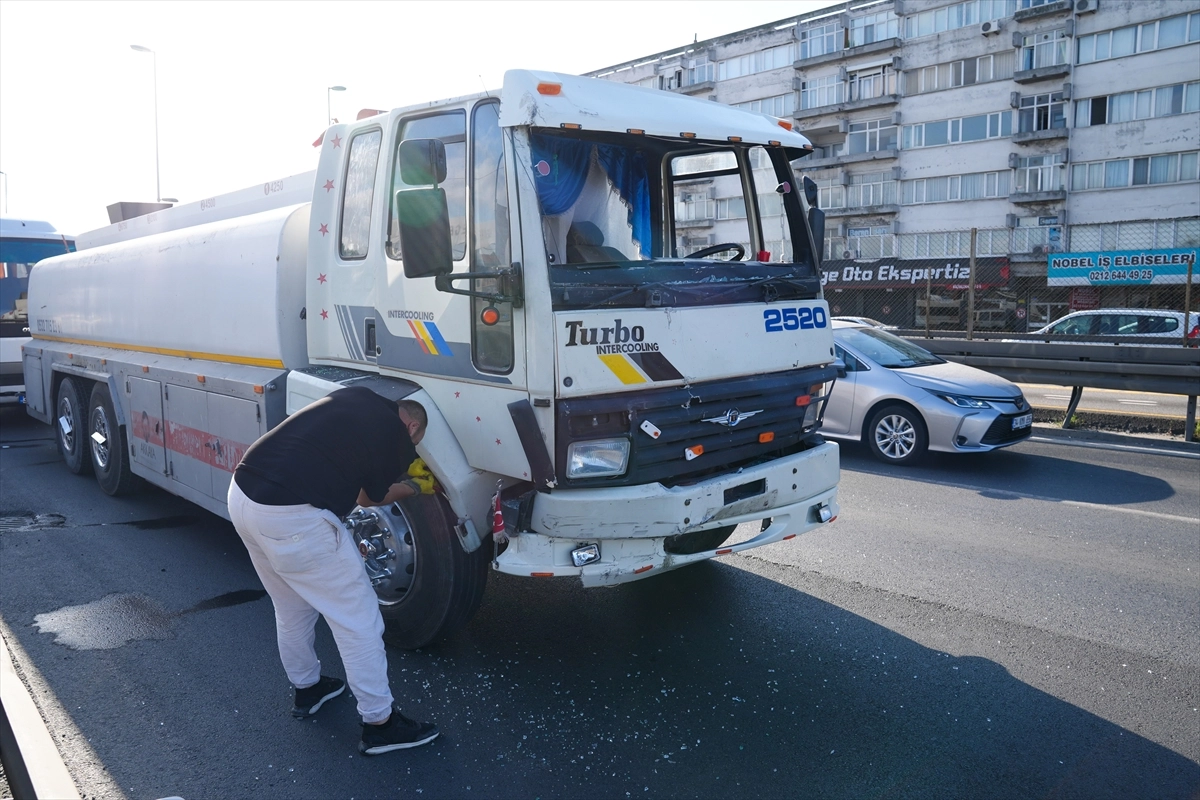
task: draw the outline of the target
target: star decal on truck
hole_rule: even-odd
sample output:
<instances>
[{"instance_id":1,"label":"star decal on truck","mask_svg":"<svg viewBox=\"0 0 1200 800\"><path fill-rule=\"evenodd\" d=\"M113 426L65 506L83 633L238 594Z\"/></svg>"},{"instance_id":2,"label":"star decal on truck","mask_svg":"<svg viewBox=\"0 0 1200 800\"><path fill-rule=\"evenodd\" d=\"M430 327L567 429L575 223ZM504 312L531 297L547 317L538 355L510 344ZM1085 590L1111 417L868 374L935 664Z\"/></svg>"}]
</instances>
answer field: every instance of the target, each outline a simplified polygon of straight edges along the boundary
<instances>
[{"instance_id":1,"label":"star decal on truck","mask_svg":"<svg viewBox=\"0 0 1200 800\"><path fill-rule=\"evenodd\" d=\"M327 191L331 191L334 187L334 182L331 180L327 180L323 187Z\"/></svg>"},{"instance_id":2,"label":"star decal on truck","mask_svg":"<svg viewBox=\"0 0 1200 800\"><path fill-rule=\"evenodd\" d=\"M326 223L322 223L319 227L319 231L324 237L328 232L328 226Z\"/></svg>"},{"instance_id":3,"label":"star decal on truck","mask_svg":"<svg viewBox=\"0 0 1200 800\"><path fill-rule=\"evenodd\" d=\"M323 320L327 320L328 318L328 311L323 309L320 313L320 315Z\"/></svg>"},{"instance_id":4,"label":"star decal on truck","mask_svg":"<svg viewBox=\"0 0 1200 800\"><path fill-rule=\"evenodd\" d=\"M335 134L335 136L331 141L335 148L340 148L341 141L341 137Z\"/></svg>"},{"instance_id":5,"label":"star decal on truck","mask_svg":"<svg viewBox=\"0 0 1200 800\"><path fill-rule=\"evenodd\" d=\"M323 274L319 274L318 279L317 279L320 284L324 284L327 280L327 275L322 273Z\"/></svg>"}]
</instances>

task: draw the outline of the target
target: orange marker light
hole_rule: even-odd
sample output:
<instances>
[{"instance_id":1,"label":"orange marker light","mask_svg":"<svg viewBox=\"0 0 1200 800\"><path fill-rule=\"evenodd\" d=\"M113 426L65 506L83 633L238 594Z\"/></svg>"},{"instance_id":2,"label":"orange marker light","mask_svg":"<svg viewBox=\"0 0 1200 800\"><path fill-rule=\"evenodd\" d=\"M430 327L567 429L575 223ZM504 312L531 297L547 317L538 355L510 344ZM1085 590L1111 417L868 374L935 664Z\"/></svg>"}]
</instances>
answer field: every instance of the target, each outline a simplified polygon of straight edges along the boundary
<instances>
[{"instance_id":1,"label":"orange marker light","mask_svg":"<svg viewBox=\"0 0 1200 800\"><path fill-rule=\"evenodd\" d=\"M811 395L804 395L796 397L795 405L798 407L803 407L808 406L811 402Z\"/></svg>"},{"instance_id":2,"label":"orange marker light","mask_svg":"<svg viewBox=\"0 0 1200 800\"><path fill-rule=\"evenodd\" d=\"M777 124L782 128L789 131L793 130L793 123L787 120L777 120Z\"/></svg>"},{"instance_id":3,"label":"orange marker light","mask_svg":"<svg viewBox=\"0 0 1200 800\"><path fill-rule=\"evenodd\" d=\"M531 577L553 577L555 573L549 572L531 572Z\"/></svg>"},{"instance_id":4,"label":"orange marker light","mask_svg":"<svg viewBox=\"0 0 1200 800\"><path fill-rule=\"evenodd\" d=\"M147 366L142 366L142 368L141 368L143 373L148 373L150 368Z\"/></svg>"},{"instance_id":5,"label":"orange marker light","mask_svg":"<svg viewBox=\"0 0 1200 800\"><path fill-rule=\"evenodd\" d=\"M781 142L777 140L769 140L767 145L776 147L781 146Z\"/></svg>"},{"instance_id":6,"label":"orange marker light","mask_svg":"<svg viewBox=\"0 0 1200 800\"><path fill-rule=\"evenodd\" d=\"M768 443L774 440L774 432L769 432L760 433L758 437L759 443Z\"/></svg>"},{"instance_id":7,"label":"orange marker light","mask_svg":"<svg viewBox=\"0 0 1200 800\"><path fill-rule=\"evenodd\" d=\"M202 384L206 382L206 379L204 375L197 375L196 378L198 382Z\"/></svg>"},{"instance_id":8,"label":"orange marker light","mask_svg":"<svg viewBox=\"0 0 1200 800\"><path fill-rule=\"evenodd\" d=\"M732 548L725 548L716 550L716 555L723 555L728 554L732 552Z\"/></svg>"},{"instance_id":9,"label":"orange marker light","mask_svg":"<svg viewBox=\"0 0 1200 800\"><path fill-rule=\"evenodd\" d=\"M690 461L702 455L704 451L703 445L698 444L685 448L684 453L686 460Z\"/></svg>"},{"instance_id":10,"label":"orange marker light","mask_svg":"<svg viewBox=\"0 0 1200 800\"><path fill-rule=\"evenodd\" d=\"M789 534L785 536L784 536L782 540L789 540L796 537L796 534Z\"/></svg>"},{"instance_id":11,"label":"orange marker light","mask_svg":"<svg viewBox=\"0 0 1200 800\"><path fill-rule=\"evenodd\" d=\"M653 568L653 565L645 565L645 566L638 568L634 570L634 574L640 574L645 572Z\"/></svg>"},{"instance_id":12,"label":"orange marker light","mask_svg":"<svg viewBox=\"0 0 1200 800\"><path fill-rule=\"evenodd\" d=\"M680 135L682 138L689 139L693 139L697 138L695 133L691 132L681 132Z\"/></svg>"},{"instance_id":13,"label":"orange marker light","mask_svg":"<svg viewBox=\"0 0 1200 800\"><path fill-rule=\"evenodd\" d=\"M578 123L561 123L560 127L564 129L577 130L582 130L582 125Z\"/></svg>"},{"instance_id":14,"label":"orange marker light","mask_svg":"<svg viewBox=\"0 0 1200 800\"><path fill-rule=\"evenodd\" d=\"M551 96L561 95L562 87L560 83L546 82L539 82L537 86L537 90L539 94Z\"/></svg>"},{"instance_id":15,"label":"orange marker light","mask_svg":"<svg viewBox=\"0 0 1200 800\"><path fill-rule=\"evenodd\" d=\"M738 136L730 136L726 139L731 142L738 143L742 142L742 137Z\"/></svg>"},{"instance_id":16,"label":"orange marker light","mask_svg":"<svg viewBox=\"0 0 1200 800\"><path fill-rule=\"evenodd\" d=\"M631 128L627 129L627 133L637 135L644 135L645 133L644 129Z\"/></svg>"},{"instance_id":17,"label":"orange marker light","mask_svg":"<svg viewBox=\"0 0 1200 800\"><path fill-rule=\"evenodd\" d=\"M256 385L252 387L255 394L262 394L264 391L264 387L260 385Z\"/></svg>"},{"instance_id":18,"label":"orange marker light","mask_svg":"<svg viewBox=\"0 0 1200 800\"><path fill-rule=\"evenodd\" d=\"M498 323L500 319L499 311L496 308L489 306L482 311L480 315L480 319L483 324L488 326L492 326Z\"/></svg>"}]
</instances>

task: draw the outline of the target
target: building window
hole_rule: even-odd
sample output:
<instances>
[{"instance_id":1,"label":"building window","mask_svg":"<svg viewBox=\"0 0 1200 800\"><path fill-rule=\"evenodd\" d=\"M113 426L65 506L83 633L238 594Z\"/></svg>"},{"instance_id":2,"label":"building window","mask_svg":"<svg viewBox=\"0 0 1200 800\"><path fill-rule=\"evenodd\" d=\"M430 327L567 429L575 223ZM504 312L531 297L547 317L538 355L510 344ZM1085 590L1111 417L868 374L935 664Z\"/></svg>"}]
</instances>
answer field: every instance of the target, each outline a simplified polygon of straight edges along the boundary
<instances>
[{"instance_id":1,"label":"building window","mask_svg":"<svg viewBox=\"0 0 1200 800\"><path fill-rule=\"evenodd\" d=\"M1100 224L1071 226L1071 239L1073 248L1077 250L1125 250L1149 248L1176 248L1200 246L1200 219L1132 221Z\"/></svg>"},{"instance_id":2,"label":"building window","mask_svg":"<svg viewBox=\"0 0 1200 800\"><path fill-rule=\"evenodd\" d=\"M848 98L850 101L877 98L896 93L896 73L887 65L850 72L848 76Z\"/></svg>"},{"instance_id":3,"label":"building window","mask_svg":"<svg viewBox=\"0 0 1200 800\"><path fill-rule=\"evenodd\" d=\"M1020 50L1019 69L1026 70L1068 64L1067 38L1065 30L1060 30L1053 31L1023 36L1023 44Z\"/></svg>"},{"instance_id":4,"label":"building window","mask_svg":"<svg viewBox=\"0 0 1200 800\"><path fill-rule=\"evenodd\" d=\"M908 205L942 202L1007 197L1009 193L1009 171L997 172L977 173L902 181L901 203Z\"/></svg>"},{"instance_id":5,"label":"building window","mask_svg":"<svg viewBox=\"0 0 1200 800\"><path fill-rule=\"evenodd\" d=\"M737 104L733 107L758 113L767 114L778 117L787 117L793 115L795 108L795 94L790 92L785 94Z\"/></svg>"},{"instance_id":6,"label":"building window","mask_svg":"<svg viewBox=\"0 0 1200 800\"><path fill-rule=\"evenodd\" d=\"M856 18L850 20L849 37L849 46L854 47L899 36L899 20L891 10Z\"/></svg>"},{"instance_id":7,"label":"building window","mask_svg":"<svg viewBox=\"0 0 1200 800\"><path fill-rule=\"evenodd\" d=\"M906 150L1010 136L1012 132L1012 115L1008 112L998 112L990 114L904 126L902 146Z\"/></svg>"},{"instance_id":8,"label":"building window","mask_svg":"<svg viewBox=\"0 0 1200 800\"><path fill-rule=\"evenodd\" d=\"M897 145L897 129L890 119L884 119L850 124L847 142L849 155L895 149Z\"/></svg>"},{"instance_id":9,"label":"building window","mask_svg":"<svg viewBox=\"0 0 1200 800\"><path fill-rule=\"evenodd\" d=\"M1190 42L1200 41L1200 13L1192 13L1090 35L1078 37L1076 64L1083 64L1181 45Z\"/></svg>"},{"instance_id":10,"label":"building window","mask_svg":"<svg viewBox=\"0 0 1200 800\"><path fill-rule=\"evenodd\" d=\"M922 12L905 18L904 38L910 39L956 29L988 21L1012 16L1016 9L1016 0L969 0L949 6Z\"/></svg>"},{"instance_id":11,"label":"building window","mask_svg":"<svg viewBox=\"0 0 1200 800\"><path fill-rule=\"evenodd\" d=\"M842 28L833 21L824 25L810 27L799 32L799 56L801 60L832 53L842 49L844 32Z\"/></svg>"},{"instance_id":12,"label":"building window","mask_svg":"<svg viewBox=\"0 0 1200 800\"><path fill-rule=\"evenodd\" d=\"M686 81L685 85L689 86L714 81L716 72L716 65L711 62L706 57L704 58L691 60L685 76Z\"/></svg>"},{"instance_id":13,"label":"building window","mask_svg":"<svg viewBox=\"0 0 1200 800\"><path fill-rule=\"evenodd\" d=\"M1053 93L1022 97L1020 101L1018 114L1019 120L1018 131L1023 133L1066 128L1063 98L1063 92Z\"/></svg>"},{"instance_id":14,"label":"building window","mask_svg":"<svg viewBox=\"0 0 1200 800\"><path fill-rule=\"evenodd\" d=\"M726 80L779 68L792 66L795 60L795 44L789 44L772 47L758 52L724 60L718 63L717 80Z\"/></svg>"},{"instance_id":15,"label":"building window","mask_svg":"<svg viewBox=\"0 0 1200 800\"><path fill-rule=\"evenodd\" d=\"M824 77L802 81L801 86L801 109L809 109L843 102L844 96L844 85L837 75L830 75Z\"/></svg>"},{"instance_id":16,"label":"building window","mask_svg":"<svg viewBox=\"0 0 1200 800\"><path fill-rule=\"evenodd\" d=\"M1059 167L1063 162L1062 155L1054 154L1018 158L1015 179L1015 191L1021 193L1030 193L1056 191L1063 189L1063 170Z\"/></svg>"},{"instance_id":17,"label":"building window","mask_svg":"<svg viewBox=\"0 0 1200 800\"><path fill-rule=\"evenodd\" d=\"M904 85L906 95L912 95L986 82L1011 78L1015 61L1014 52L1010 51L906 71Z\"/></svg>"},{"instance_id":18,"label":"building window","mask_svg":"<svg viewBox=\"0 0 1200 800\"><path fill-rule=\"evenodd\" d=\"M834 184L831 179L829 186L819 187L819 207L823 209L841 209L846 207L845 202L845 187L840 184Z\"/></svg>"},{"instance_id":19,"label":"building window","mask_svg":"<svg viewBox=\"0 0 1200 800\"><path fill-rule=\"evenodd\" d=\"M846 240L847 249L853 253L852 258L869 259L891 257L895 255L895 238L889 226L877 226L873 227L848 228Z\"/></svg>"},{"instance_id":20,"label":"building window","mask_svg":"<svg viewBox=\"0 0 1200 800\"><path fill-rule=\"evenodd\" d=\"M745 198L741 197L735 197L731 198L724 198L715 200L716 219L720 220L737 219L745 219L747 216Z\"/></svg>"},{"instance_id":21,"label":"building window","mask_svg":"<svg viewBox=\"0 0 1200 800\"><path fill-rule=\"evenodd\" d=\"M896 181L892 180L890 172L874 172L858 174L851 176L851 182L847 189L847 208L862 208L883 205L891 205L896 203Z\"/></svg>"},{"instance_id":22,"label":"building window","mask_svg":"<svg viewBox=\"0 0 1200 800\"><path fill-rule=\"evenodd\" d=\"M1076 191L1193 181L1198 180L1198 153L1192 152L1072 164L1071 171L1071 189Z\"/></svg>"},{"instance_id":23,"label":"building window","mask_svg":"<svg viewBox=\"0 0 1200 800\"><path fill-rule=\"evenodd\" d=\"M1079 100L1075 102L1075 127L1084 127L1200 111L1200 82L1187 83Z\"/></svg>"}]
</instances>

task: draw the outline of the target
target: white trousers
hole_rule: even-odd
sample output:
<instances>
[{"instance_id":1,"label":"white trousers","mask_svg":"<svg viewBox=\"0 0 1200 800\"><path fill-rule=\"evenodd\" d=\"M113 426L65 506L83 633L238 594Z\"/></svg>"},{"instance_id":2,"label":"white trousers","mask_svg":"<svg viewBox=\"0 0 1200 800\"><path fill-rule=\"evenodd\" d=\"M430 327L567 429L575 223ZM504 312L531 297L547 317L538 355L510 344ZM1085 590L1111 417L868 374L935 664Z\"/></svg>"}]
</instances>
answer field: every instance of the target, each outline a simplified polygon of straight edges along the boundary
<instances>
[{"instance_id":1,"label":"white trousers","mask_svg":"<svg viewBox=\"0 0 1200 800\"><path fill-rule=\"evenodd\" d=\"M279 655L292 686L305 689L320 680L320 663L314 647L317 614L324 615L342 658L348 683L357 701L359 713L365 723L379 723L389 718L393 699L389 686L386 655L382 638L384 626L375 594L352 536L333 513L307 505L272 506L259 504L247 498L235 481L229 482L228 505L231 520L249 552L253 564L275 607Z\"/></svg>"}]
</instances>

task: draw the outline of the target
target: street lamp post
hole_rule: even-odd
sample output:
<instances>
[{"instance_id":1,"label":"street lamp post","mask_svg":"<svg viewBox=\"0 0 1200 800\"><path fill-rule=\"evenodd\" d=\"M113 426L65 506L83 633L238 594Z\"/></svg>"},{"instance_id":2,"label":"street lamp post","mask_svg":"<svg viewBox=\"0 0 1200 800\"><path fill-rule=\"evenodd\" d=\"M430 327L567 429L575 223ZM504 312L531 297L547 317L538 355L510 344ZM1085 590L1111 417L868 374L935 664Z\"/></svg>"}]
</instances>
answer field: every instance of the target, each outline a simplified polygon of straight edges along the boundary
<instances>
[{"instance_id":1,"label":"street lamp post","mask_svg":"<svg viewBox=\"0 0 1200 800\"><path fill-rule=\"evenodd\" d=\"M345 91L346 87L338 85L339 86L331 86L327 87L327 124L329 125L333 124L333 121L331 113L331 103L330 99L332 91Z\"/></svg>"},{"instance_id":2,"label":"street lamp post","mask_svg":"<svg viewBox=\"0 0 1200 800\"><path fill-rule=\"evenodd\" d=\"M156 192L156 202L161 202L161 187L159 165L159 138L157 104L157 83L156 52L149 48L136 44L130 46L134 51L150 53L152 55L154 86L155 144Z\"/></svg>"}]
</instances>

